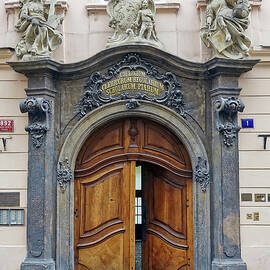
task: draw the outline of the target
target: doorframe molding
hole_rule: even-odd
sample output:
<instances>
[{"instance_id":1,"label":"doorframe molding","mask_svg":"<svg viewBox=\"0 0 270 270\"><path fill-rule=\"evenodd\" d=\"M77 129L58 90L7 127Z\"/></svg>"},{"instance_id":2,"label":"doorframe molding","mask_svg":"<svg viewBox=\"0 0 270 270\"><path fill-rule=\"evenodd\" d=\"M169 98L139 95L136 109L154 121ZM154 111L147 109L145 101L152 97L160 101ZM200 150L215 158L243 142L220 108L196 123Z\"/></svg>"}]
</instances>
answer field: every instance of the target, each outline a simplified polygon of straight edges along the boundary
<instances>
[{"instance_id":1,"label":"doorframe molding","mask_svg":"<svg viewBox=\"0 0 270 270\"><path fill-rule=\"evenodd\" d=\"M58 170L61 174L61 181L65 183L65 189L62 185L57 185L57 229L56 262L58 270L74 270L74 264L74 174L73 174L77 157L80 150L87 138L97 129L107 123L115 120L133 116L148 119L156 122L166 127L179 138L188 151L192 166L193 174L193 194L194 252L194 269L199 269L210 270L211 264L210 208L210 186L203 192L195 172L198 167L198 158L204 159L209 169L209 158L204 144L198 133L198 129L194 128L195 122L188 122L172 110L162 105L146 101L140 101L140 106L131 110L127 109L126 105L126 101L118 101L103 106L94 110L89 113L74 126L67 136L61 149L58 161ZM67 172L67 176L65 179L65 172ZM63 162L66 164L64 167Z\"/></svg>"}]
</instances>

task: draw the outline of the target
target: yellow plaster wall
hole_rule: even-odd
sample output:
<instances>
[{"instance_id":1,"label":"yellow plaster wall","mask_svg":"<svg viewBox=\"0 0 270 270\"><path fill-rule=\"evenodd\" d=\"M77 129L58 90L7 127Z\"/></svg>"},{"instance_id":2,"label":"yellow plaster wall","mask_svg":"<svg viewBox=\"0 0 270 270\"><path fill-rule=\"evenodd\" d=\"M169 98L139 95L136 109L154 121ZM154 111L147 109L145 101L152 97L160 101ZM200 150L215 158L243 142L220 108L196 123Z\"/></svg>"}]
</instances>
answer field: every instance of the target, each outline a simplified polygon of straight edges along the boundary
<instances>
[{"instance_id":1,"label":"yellow plaster wall","mask_svg":"<svg viewBox=\"0 0 270 270\"><path fill-rule=\"evenodd\" d=\"M240 85L243 89L241 96L246 105L245 112L238 118L254 118L255 128L251 130L242 130L239 135L240 157L240 192L260 193L261 192L270 193L270 139L267 150L263 150L262 139L257 138L258 134L270 133L270 49L266 47L270 45L270 0L253 0L253 6L249 34L252 40L252 58L260 58L264 61L240 79ZM6 63L7 60L16 59L11 51L7 49L0 49L0 118L13 119L15 123L15 132L10 134L13 138L7 143L7 153L0 152L0 192L11 191L16 191L21 193L20 207L26 208L27 161L28 136L24 129L27 124L27 116L19 112L19 101L25 97L24 89L27 85L25 77L12 71ZM64 35L63 45L55 52L54 58L59 61L67 63L83 60L104 49L107 38L113 33L108 26L109 19L105 12L105 2L101 0L67 0L69 6L62 28ZM191 61L203 61L209 58L211 52L206 49L200 40L199 32L203 22L205 7L205 0L161 0L156 2L161 6L157 9L156 26L158 35L169 52ZM248 270L268 270L270 261L270 240L269 236L270 220L270 203L241 203L241 227L243 259L248 263ZM26 226L21 227L0 227L0 270L18 270L26 252ZM19 39L19 34L14 31L14 26L19 10L16 6L16 0L1 0L0 5L0 48L10 47L14 48ZM260 222L246 220L246 213L260 212ZM6 10L5 5L9 1L12 8ZM167 2L174 4L172 8L168 8ZM0 133L1 137L9 133Z\"/></svg>"},{"instance_id":2,"label":"yellow plaster wall","mask_svg":"<svg viewBox=\"0 0 270 270\"><path fill-rule=\"evenodd\" d=\"M8 49L0 49L0 119L9 119L14 120L14 133L0 132L0 138L3 137L12 136L12 139L7 140L7 150L5 153L3 150L2 140L0 140L0 192L20 192L20 207L15 207L26 209L27 203L26 199L27 195L27 163L28 141L28 136L24 129L24 128L27 123L27 116L20 113L19 108L19 103L25 96L24 88L26 88L27 84L26 78L23 76L14 72L5 62L11 60L13 56L13 52ZM0 226L0 270L19 270L19 267L26 254L26 225L22 226L9 226L11 227Z\"/></svg>"},{"instance_id":3,"label":"yellow plaster wall","mask_svg":"<svg viewBox=\"0 0 270 270\"><path fill-rule=\"evenodd\" d=\"M240 151L239 155L240 161L240 193L253 193L253 202L240 202L241 207L240 211L242 254L243 259L247 262L248 270L268 270L270 262L270 204L266 197L266 202L254 202L254 194L270 194L270 140L268 140L266 151L263 147L263 138L259 138L258 135L263 134L270 134L270 52L263 49L253 50L251 57L262 59L261 63L258 64L253 71L249 72L243 76L240 81L240 85L243 89L240 97L244 102L246 107L244 111L239 117L239 123L242 118L254 118L254 129L241 129L239 136L239 145ZM259 221L247 219L247 215L251 213L253 218L255 213L259 213ZM270 0L268 8L270 15ZM270 45L270 41L266 44Z\"/></svg>"}]
</instances>

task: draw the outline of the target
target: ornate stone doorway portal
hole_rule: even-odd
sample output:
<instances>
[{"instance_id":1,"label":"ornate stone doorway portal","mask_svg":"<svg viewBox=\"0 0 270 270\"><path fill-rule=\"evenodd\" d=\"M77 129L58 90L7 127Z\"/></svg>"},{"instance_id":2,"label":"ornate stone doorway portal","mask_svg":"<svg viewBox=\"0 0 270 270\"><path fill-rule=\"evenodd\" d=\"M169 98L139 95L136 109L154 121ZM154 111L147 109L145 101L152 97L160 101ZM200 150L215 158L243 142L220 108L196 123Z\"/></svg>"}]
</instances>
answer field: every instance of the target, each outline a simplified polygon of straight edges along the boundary
<instances>
[{"instance_id":1,"label":"ornate stone doorway portal","mask_svg":"<svg viewBox=\"0 0 270 270\"><path fill-rule=\"evenodd\" d=\"M46 59L29 62L14 62L9 64L16 70L28 76L27 98L21 104L21 112L29 112L29 141L27 243L27 255L22 265L21 270L74 270L74 251L79 261L82 250L87 241L98 241L116 230L125 230L114 237L120 240L126 234L129 240L132 236L129 220L135 220L129 216L126 220L122 214L131 215L123 207L121 215L115 210L113 201L118 198L117 192L107 198L107 203L112 198L112 216L106 216L105 212L95 219L85 217L85 228L78 233L76 219L79 209L75 200L80 188L85 186L80 170L93 159L98 152L89 154L82 163L75 162L80 160L83 146L96 140L95 145L87 148L90 152L102 142L94 134L105 126L109 126L113 123L121 123L120 119L143 119L157 125L159 129L173 135L185 151L190 162L185 161L186 167L182 167L180 160L172 158L169 163L164 159L161 163L143 159L147 156L133 147L129 159L127 154L131 144L144 145L146 140L137 141L140 136L135 134L133 129L126 130L128 140L124 146L123 160L119 160L114 164L105 163L112 158L111 151L116 151L121 157L117 144L108 153L104 149L101 160L96 160L95 165L105 162L103 167L89 173L97 174L103 170L113 171L112 166L119 166L119 170L134 168L136 161L151 162L175 174L174 168L185 169L193 179L186 182L192 184L192 188L186 184L187 189L193 193L186 192L193 203L193 213L187 214L188 223L193 225L193 231L188 234L193 236L192 258L188 244L186 259L183 265L190 265L195 270L246 270L246 265L241 258L239 223L238 145L238 137L237 112L244 110L244 105L239 99L238 79L241 74L251 69L258 62L254 60L231 60L215 58L205 63L194 63L183 60L158 49L143 45L128 45L106 50L87 60L73 64L62 64ZM158 227L164 234L157 239L175 237L175 244L183 245L178 224L161 216L164 226L169 222L175 233L164 232L164 228ZM95 189L89 189L89 193L102 192L104 198L110 194L110 181L105 181ZM172 177L168 177L173 187L181 185ZM131 203L134 189L125 193ZM164 154L166 147L150 157ZM123 258L129 258L134 261L134 255L123 254ZM155 255L149 253L146 257L155 261ZM160 181L163 191L168 182ZM134 262L121 266L126 270ZM89 209L96 213L101 206ZM169 242L162 239L161 243L166 246ZM147 226L148 231L158 229ZM151 211L156 215L155 210L150 208L146 212ZM116 223L122 216L123 223ZM161 177L168 172L160 172ZM114 224L107 227L109 221ZM159 138L153 143L160 143ZM180 162L177 166L174 162ZM98 237L90 239L86 237Z\"/></svg>"}]
</instances>

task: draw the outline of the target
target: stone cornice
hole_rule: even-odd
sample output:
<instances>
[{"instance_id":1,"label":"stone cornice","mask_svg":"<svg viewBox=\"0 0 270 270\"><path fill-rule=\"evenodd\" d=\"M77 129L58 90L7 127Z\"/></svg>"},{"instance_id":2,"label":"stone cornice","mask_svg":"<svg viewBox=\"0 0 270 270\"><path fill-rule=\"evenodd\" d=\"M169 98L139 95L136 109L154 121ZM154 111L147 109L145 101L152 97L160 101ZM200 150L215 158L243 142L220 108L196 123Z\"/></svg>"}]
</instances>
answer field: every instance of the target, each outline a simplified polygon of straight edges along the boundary
<instances>
[{"instance_id":1,"label":"stone cornice","mask_svg":"<svg viewBox=\"0 0 270 270\"><path fill-rule=\"evenodd\" d=\"M88 59L80 62L68 64L62 64L49 59L43 59L38 61L20 62L10 62L8 63L14 70L27 76L32 76L33 73L38 74L42 73L51 74L55 76L59 76L66 80L84 78L89 73L89 69L98 69L101 62L113 63L119 55L124 55L131 52L135 53L139 53L147 60L155 59L158 55L158 61L162 61L167 70L173 70L176 75L188 78L203 78L201 79L217 77L221 75L234 77L238 77L243 73L251 70L253 66L260 61L255 59L239 60L235 60L220 58L213 58L204 63L196 63L185 60L153 47L142 45L126 45L104 50Z\"/></svg>"},{"instance_id":2,"label":"stone cornice","mask_svg":"<svg viewBox=\"0 0 270 270\"><path fill-rule=\"evenodd\" d=\"M20 1L18 0L5 0L5 8L7 12L10 11L18 9L21 7ZM58 0L56 4L56 8L57 10L62 12L66 12L68 8L68 1L66 0ZM45 5L49 5L49 1L47 0L45 3Z\"/></svg>"},{"instance_id":3,"label":"stone cornice","mask_svg":"<svg viewBox=\"0 0 270 270\"><path fill-rule=\"evenodd\" d=\"M155 5L157 10L172 10L176 12L180 9L180 1L159 1L161 2L156 2ZM99 12L97 11L105 12L107 4L105 2L103 3L90 3L86 5L86 10L88 11L88 15L90 13Z\"/></svg>"},{"instance_id":4,"label":"stone cornice","mask_svg":"<svg viewBox=\"0 0 270 270\"><path fill-rule=\"evenodd\" d=\"M260 64L266 63L270 64L270 47L258 46L254 46L250 51L250 57L253 58L259 58L261 59L261 63Z\"/></svg>"},{"instance_id":5,"label":"stone cornice","mask_svg":"<svg viewBox=\"0 0 270 270\"><path fill-rule=\"evenodd\" d=\"M249 0L251 7L260 7L262 4L262 0ZM197 0L197 8L202 9L200 8L205 8L206 6L206 0Z\"/></svg>"},{"instance_id":6,"label":"stone cornice","mask_svg":"<svg viewBox=\"0 0 270 270\"><path fill-rule=\"evenodd\" d=\"M7 65L6 62L6 61L11 60L11 59L14 54L14 50L13 48L5 47L4 48L0 48L0 65Z\"/></svg>"}]
</instances>

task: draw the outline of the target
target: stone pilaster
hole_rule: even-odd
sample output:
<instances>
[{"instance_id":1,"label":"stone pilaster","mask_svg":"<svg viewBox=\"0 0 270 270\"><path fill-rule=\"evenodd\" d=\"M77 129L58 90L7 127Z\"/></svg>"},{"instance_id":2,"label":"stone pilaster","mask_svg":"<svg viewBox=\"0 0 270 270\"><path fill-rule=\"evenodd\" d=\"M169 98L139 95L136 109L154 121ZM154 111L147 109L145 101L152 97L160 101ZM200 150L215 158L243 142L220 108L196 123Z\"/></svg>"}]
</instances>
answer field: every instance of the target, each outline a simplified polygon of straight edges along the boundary
<instances>
[{"instance_id":1,"label":"stone pilaster","mask_svg":"<svg viewBox=\"0 0 270 270\"><path fill-rule=\"evenodd\" d=\"M49 68L43 68L41 62L28 63L24 63L24 68L17 62L18 66L14 63L17 68L28 77L28 87L26 90L27 98L21 102L20 107L22 113L28 112L28 125L25 130L29 132L28 165L27 219L27 255L21 266L21 270L55 270L55 247L56 205L56 200L55 191L56 187L55 164L55 125L54 121L55 107L55 83L54 72ZM21 66L25 70L20 70Z\"/></svg>"},{"instance_id":2,"label":"stone pilaster","mask_svg":"<svg viewBox=\"0 0 270 270\"><path fill-rule=\"evenodd\" d=\"M208 72L211 79L211 85L209 93L209 98L211 105L211 121L212 169L213 177L211 187L211 220L212 228L211 232L212 246L212 270L246 270L246 264L241 258L240 223L239 180L238 133L240 129L237 122L237 115L239 111L243 111L244 105L238 97L241 91L238 87L238 81L240 74L247 71L249 65L250 70L255 63L248 61L235 61L215 58L209 61Z\"/></svg>"}]
</instances>

